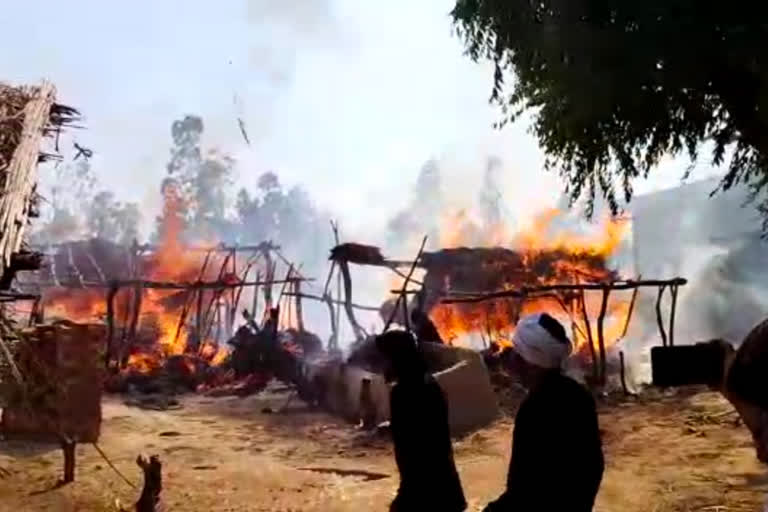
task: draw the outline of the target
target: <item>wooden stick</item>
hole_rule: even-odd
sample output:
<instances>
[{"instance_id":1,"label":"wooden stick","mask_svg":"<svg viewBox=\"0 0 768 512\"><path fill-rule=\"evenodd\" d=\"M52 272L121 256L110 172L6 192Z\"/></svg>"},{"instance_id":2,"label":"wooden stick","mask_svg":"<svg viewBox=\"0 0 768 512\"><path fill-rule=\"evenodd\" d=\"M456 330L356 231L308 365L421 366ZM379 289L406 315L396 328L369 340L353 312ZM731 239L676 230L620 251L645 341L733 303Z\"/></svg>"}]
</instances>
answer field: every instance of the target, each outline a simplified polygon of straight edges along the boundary
<instances>
[{"instance_id":1,"label":"wooden stick","mask_svg":"<svg viewBox=\"0 0 768 512\"><path fill-rule=\"evenodd\" d=\"M608 299L610 292L610 288L605 288L602 293L602 297L600 313L598 319L598 344L600 359L600 369L599 382L601 386L605 386L607 375L607 361L606 348L604 336L604 321L607 310Z\"/></svg>"},{"instance_id":2,"label":"wooden stick","mask_svg":"<svg viewBox=\"0 0 768 512\"><path fill-rule=\"evenodd\" d=\"M674 333L676 310L677 299L678 291L678 286L673 284L670 288L671 292L671 308L669 322L669 346L674 346Z\"/></svg>"},{"instance_id":3,"label":"wooden stick","mask_svg":"<svg viewBox=\"0 0 768 512\"><path fill-rule=\"evenodd\" d=\"M117 284L113 282L110 286L107 296L107 331L108 329L107 338L106 365L109 365L111 359L114 354L114 332L115 328L114 319L114 300L119 288Z\"/></svg>"},{"instance_id":4,"label":"wooden stick","mask_svg":"<svg viewBox=\"0 0 768 512\"><path fill-rule=\"evenodd\" d=\"M338 336L338 327L336 321L336 316L331 297L328 293L327 295L326 293L324 301L328 308L330 319L330 324L331 332L328 343L328 352L335 350L337 348Z\"/></svg>"},{"instance_id":5,"label":"wooden stick","mask_svg":"<svg viewBox=\"0 0 768 512\"><path fill-rule=\"evenodd\" d=\"M91 264L95 269L99 277L99 280L104 283L107 281L106 276L89 250L86 249L85 252L88 259Z\"/></svg>"},{"instance_id":6,"label":"wooden stick","mask_svg":"<svg viewBox=\"0 0 768 512\"><path fill-rule=\"evenodd\" d=\"M125 346L132 343L135 341L141 313L143 296L143 289L139 283L134 287L133 294L132 315L127 338L123 341L119 357L120 366L122 367L122 361L125 356Z\"/></svg>"},{"instance_id":7,"label":"wooden stick","mask_svg":"<svg viewBox=\"0 0 768 512\"><path fill-rule=\"evenodd\" d=\"M254 322L257 317L258 299L259 291L258 287L253 289L252 306L251 317L253 318ZM256 276L256 280L259 281L261 277L261 270L257 270Z\"/></svg>"},{"instance_id":8,"label":"wooden stick","mask_svg":"<svg viewBox=\"0 0 768 512\"><path fill-rule=\"evenodd\" d=\"M622 388L624 395L629 395L629 393L626 381L625 368L625 361L624 352L620 350L619 354L620 364L620 377Z\"/></svg>"},{"instance_id":9,"label":"wooden stick","mask_svg":"<svg viewBox=\"0 0 768 512\"><path fill-rule=\"evenodd\" d=\"M335 261L332 261L331 264L325 285L323 289L323 294L321 295L325 296L328 292L329 286L335 269L336 263Z\"/></svg>"},{"instance_id":10,"label":"wooden stick","mask_svg":"<svg viewBox=\"0 0 768 512\"><path fill-rule=\"evenodd\" d=\"M667 347L667 338L664 326L661 309L661 302L666 285L659 286L657 299L655 308L656 310L657 322L662 340L662 345Z\"/></svg>"},{"instance_id":11,"label":"wooden stick","mask_svg":"<svg viewBox=\"0 0 768 512\"><path fill-rule=\"evenodd\" d=\"M634 288L632 296L630 303L630 305L625 323L622 333L622 338L626 337L632 316L637 297L638 296L639 288Z\"/></svg>"},{"instance_id":12,"label":"wooden stick","mask_svg":"<svg viewBox=\"0 0 768 512\"><path fill-rule=\"evenodd\" d=\"M593 369L593 378L597 381L599 374L599 364L597 358L596 348L595 348L591 330L591 325L586 306L585 290L582 289L580 295L581 309L587 335L587 340L591 357Z\"/></svg>"},{"instance_id":13,"label":"wooden stick","mask_svg":"<svg viewBox=\"0 0 768 512\"><path fill-rule=\"evenodd\" d=\"M157 512L157 507L160 502L160 494L162 490L162 464L157 456L152 456L147 460L140 456L136 460L138 466L141 468L144 474L144 483L141 495L135 506L136 512Z\"/></svg>"},{"instance_id":14,"label":"wooden stick","mask_svg":"<svg viewBox=\"0 0 768 512\"><path fill-rule=\"evenodd\" d=\"M316 301L327 302L329 301L333 304L343 304L344 302L333 299L329 296L325 297L304 292L290 292L290 291L285 294L287 296L299 296L303 299L316 300ZM352 307L363 311L367 311L376 312L380 311L381 307L371 306L367 306L354 303L353 302Z\"/></svg>"},{"instance_id":15,"label":"wooden stick","mask_svg":"<svg viewBox=\"0 0 768 512\"><path fill-rule=\"evenodd\" d=\"M389 328L397 312L400 300L405 298L405 292L419 260L423 252L427 240L427 236L424 236L419 250L404 281L402 288L399 292L398 298L391 314L387 322L384 327L383 332L386 332Z\"/></svg>"},{"instance_id":16,"label":"wooden stick","mask_svg":"<svg viewBox=\"0 0 768 512\"><path fill-rule=\"evenodd\" d=\"M303 309L301 289L301 282L294 282L293 285L295 293L295 304L298 330L301 332L305 331L303 316Z\"/></svg>"}]
</instances>

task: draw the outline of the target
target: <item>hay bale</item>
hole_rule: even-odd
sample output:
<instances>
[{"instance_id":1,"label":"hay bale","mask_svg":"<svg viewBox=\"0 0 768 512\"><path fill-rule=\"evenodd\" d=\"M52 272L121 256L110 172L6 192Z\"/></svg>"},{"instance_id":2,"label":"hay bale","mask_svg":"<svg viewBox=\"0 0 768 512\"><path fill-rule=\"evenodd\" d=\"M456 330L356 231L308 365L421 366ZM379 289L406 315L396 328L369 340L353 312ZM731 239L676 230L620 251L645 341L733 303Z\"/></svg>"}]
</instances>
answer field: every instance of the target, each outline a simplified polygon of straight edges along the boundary
<instances>
[{"instance_id":1,"label":"hay bale","mask_svg":"<svg viewBox=\"0 0 768 512\"><path fill-rule=\"evenodd\" d=\"M3 410L1 427L4 435L9 438L19 438L46 441L59 441L62 435L77 442L94 442L99 438L101 419L101 398L104 376L104 349L106 337L106 326L99 324L79 324L63 321L48 325L43 325L21 331L16 356L16 364L24 377L24 386L11 386L7 405Z\"/></svg>"}]
</instances>

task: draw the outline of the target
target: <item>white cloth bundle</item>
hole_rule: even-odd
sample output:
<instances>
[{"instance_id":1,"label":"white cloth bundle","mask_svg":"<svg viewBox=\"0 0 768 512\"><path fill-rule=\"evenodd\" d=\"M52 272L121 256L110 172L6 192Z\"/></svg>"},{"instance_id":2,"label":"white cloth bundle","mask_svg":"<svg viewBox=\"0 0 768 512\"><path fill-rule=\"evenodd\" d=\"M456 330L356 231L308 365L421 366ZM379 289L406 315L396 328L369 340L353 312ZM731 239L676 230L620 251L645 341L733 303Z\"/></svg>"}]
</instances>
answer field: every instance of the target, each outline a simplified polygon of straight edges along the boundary
<instances>
[{"instance_id":1,"label":"white cloth bundle","mask_svg":"<svg viewBox=\"0 0 768 512\"><path fill-rule=\"evenodd\" d=\"M572 349L570 342L566 343L557 339L539 323L541 314L534 314L523 317L517 324L513 338L513 348L526 362L539 367L549 369L562 368L563 364L571 353Z\"/></svg>"}]
</instances>

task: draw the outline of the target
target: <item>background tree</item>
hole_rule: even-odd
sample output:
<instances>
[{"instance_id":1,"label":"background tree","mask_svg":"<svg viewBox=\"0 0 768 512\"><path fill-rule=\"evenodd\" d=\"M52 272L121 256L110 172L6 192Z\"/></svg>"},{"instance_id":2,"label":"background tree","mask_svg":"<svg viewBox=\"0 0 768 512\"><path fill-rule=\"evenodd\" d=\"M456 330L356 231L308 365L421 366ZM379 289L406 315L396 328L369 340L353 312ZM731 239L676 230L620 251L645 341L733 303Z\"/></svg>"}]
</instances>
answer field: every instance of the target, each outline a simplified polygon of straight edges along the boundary
<instances>
[{"instance_id":1,"label":"background tree","mask_svg":"<svg viewBox=\"0 0 768 512\"><path fill-rule=\"evenodd\" d=\"M572 202L586 193L590 207L599 188L614 212L619 208L615 187L618 183L627 203L632 197L632 179L647 175L665 154L685 153L696 162L702 143L711 142L714 165L730 161L720 189L727 189L738 182L748 183L768 226L768 202L764 193L768 187L768 69L764 49L768 43L768 3L739 0L729 4L668 0L457 0L452 15L457 32L465 44L467 53L474 60L490 60L495 66L491 99L501 107L501 127L527 109L533 112L533 131L546 155L546 168L560 170Z\"/></svg>"}]
</instances>

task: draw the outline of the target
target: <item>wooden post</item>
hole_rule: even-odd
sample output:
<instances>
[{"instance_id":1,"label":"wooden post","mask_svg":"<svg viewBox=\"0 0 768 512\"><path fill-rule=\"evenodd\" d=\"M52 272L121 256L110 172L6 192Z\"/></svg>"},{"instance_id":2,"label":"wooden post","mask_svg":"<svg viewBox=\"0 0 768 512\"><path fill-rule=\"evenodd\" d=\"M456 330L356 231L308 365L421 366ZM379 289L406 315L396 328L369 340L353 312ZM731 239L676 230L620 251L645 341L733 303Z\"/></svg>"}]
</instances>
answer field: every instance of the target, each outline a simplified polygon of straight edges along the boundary
<instances>
[{"instance_id":1,"label":"wooden post","mask_svg":"<svg viewBox=\"0 0 768 512\"><path fill-rule=\"evenodd\" d=\"M137 465L142 469L144 476L144 483L141 495L135 505L136 512L157 512L160 501L160 494L162 490L162 464L157 456L152 456L147 460L140 456L137 459Z\"/></svg>"},{"instance_id":2,"label":"wooden post","mask_svg":"<svg viewBox=\"0 0 768 512\"><path fill-rule=\"evenodd\" d=\"M196 306L195 329L195 338L201 342L202 341L204 326L203 328L204 314L203 304L204 294L204 289L199 289L196 295Z\"/></svg>"},{"instance_id":3,"label":"wooden post","mask_svg":"<svg viewBox=\"0 0 768 512\"><path fill-rule=\"evenodd\" d=\"M108 331L107 336L106 365L108 369L112 359L115 355L114 338L115 325L114 318L114 300L119 288L115 282L111 282L107 296L107 327Z\"/></svg>"},{"instance_id":4,"label":"wooden post","mask_svg":"<svg viewBox=\"0 0 768 512\"><path fill-rule=\"evenodd\" d=\"M336 321L336 312L330 295L327 292L323 297L323 299L328 308L330 319L330 326L331 332L328 343L328 352L332 352L338 349L338 327Z\"/></svg>"},{"instance_id":5,"label":"wooden post","mask_svg":"<svg viewBox=\"0 0 768 512\"><path fill-rule=\"evenodd\" d=\"M251 317L255 322L258 317L257 316L259 289L258 286L254 286L253 291L252 304ZM257 269L256 278L256 282L260 281L261 277L261 271Z\"/></svg>"},{"instance_id":6,"label":"wooden post","mask_svg":"<svg viewBox=\"0 0 768 512\"><path fill-rule=\"evenodd\" d=\"M622 333L622 338L626 337L632 316L637 297L638 296L639 288L634 288L627 316L624 327Z\"/></svg>"},{"instance_id":7,"label":"wooden post","mask_svg":"<svg viewBox=\"0 0 768 512\"><path fill-rule=\"evenodd\" d=\"M581 310L586 333L586 337L590 352L593 369L593 379L597 382L599 374L599 364L597 359L597 355L591 331L591 325L586 305L585 291L582 288L580 295Z\"/></svg>"},{"instance_id":8,"label":"wooden post","mask_svg":"<svg viewBox=\"0 0 768 512\"><path fill-rule=\"evenodd\" d=\"M673 284L670 288L671 294L671 308L669 322L669 346L674 346L674 333L676 310L677 299L678 291L678 286Z\"/></svg>"},{"instance_id":9,"label":"wooden post","mask_svg":"<svg viewBox=\"0 0 768 512\"><path fill-rule=\"evenodd\" d=\"M354 335L357 340L363 340L365 336L362 329L356 320L352 306L352 286L348 263L345 259L338 262L344 284L344 306L348 319L353 330Z\"/></svg>"},{"instance_id":10,"label":"wooden post","mask_svg":"<svg viewBox=\"0 0 768 512\"><path fill-rule=\"evenodd\" d=\"M75 479L76 457L76 444L74 440L67 438L62 438L61 445L64 457L64 473L61 482L63 484L73 483Z\"/></svg>"},{"instance_id":11,"label":"wooden post","mask_svg":"<svg viewBox=\"0 0 768 512\"><path fill-rule=\"evenodd\" d=\"M620 350L619 354L620 362L620 377L622 388L624 395L629 395L629 393L626 381L625 366L625 361L624 352Z\"/></svg>"},{"instance_id":12,"label":"wooden post","mask_svg":"<svg viewBox=\"0 0 768 512\"><path fill-rule=\"evenodd\" d=\"M122 368L123 358L128 356L125 352L126 345L133 343L135 341L141 313L143 296L143 287L141 283L137 283L134 287L133 294L132 316L128 335L121 348L119 360Z\"/></svg>"},{"instance_id":13,"label":"wooden post","mask_svg":"<svg viewBox=\"0 0 768 512\"><path fill-rule=\"evenodd\" d=\"M657 322L659 329L660 335L662 339L662 345L667 347L667 338L664 326L661 309L661 301L667 285L662 285L658 287L658 292L657 299L655 308L656 310Z\"/></svg>"},{"instance_id":14,"label":"wooden post","mask_svg":"<svg viewBox=\"0 0 768 512\"><path fill-rule=\"evenodd\" d=\"M276 268L276 264L273 260L269 249L265 249L264 256L266 267L266 282L271 283L274 279ZM271 284L264 284L265 312L265 317L273 306L272 293L273 289Z\"/></svg>"},{"instance_id":15,"label":"wooden post","mask_svg":"<svg viewBox=\"0 0 768 512\"><path fill-rule=\"evenodd\" d=\"M294 281L294 291L296 294L295 300L295 304L297 320L297 327L300 333L305 331L303 316L303 310L301 286L301 281Z\"/></svg>"},{"instance_id":16,"label":"wooden post","mask_svg":"<svg viewBox=\"0 0 768 512\"><path fill-rule=\"evenodd\" d=\"M601 309L598 319L598 344L600 359L600 367L599 384L605 387L607 374L607 362L606 349L604 335L604 321L607 309L608 300L610 292L610 288L604 287L602 293Z\"/></svg>"}]
</instances>

